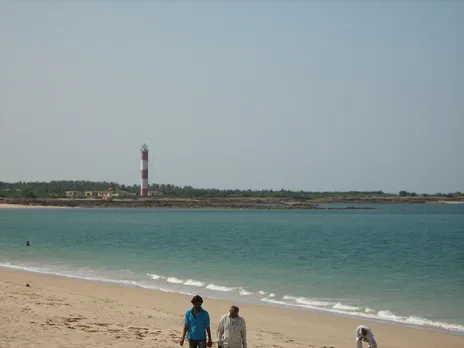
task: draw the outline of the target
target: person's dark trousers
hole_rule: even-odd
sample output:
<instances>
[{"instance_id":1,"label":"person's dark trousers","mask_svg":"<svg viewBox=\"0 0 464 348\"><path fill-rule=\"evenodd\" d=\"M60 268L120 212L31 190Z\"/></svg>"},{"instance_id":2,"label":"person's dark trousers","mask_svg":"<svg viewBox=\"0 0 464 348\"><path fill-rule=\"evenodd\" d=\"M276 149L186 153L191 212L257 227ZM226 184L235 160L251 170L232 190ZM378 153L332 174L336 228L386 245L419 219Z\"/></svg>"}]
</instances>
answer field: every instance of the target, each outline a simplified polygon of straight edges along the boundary
<instances>
[{"instance_id":1,"label":"person's dark trousers","mask_svg":"<svg viewBox=\"0 0 464 348\"><path fill-rule=\"evenodd\" d=\"M202 340L189 340L189 348L206 348L206 341Z\"/></svg>"}]
</instances>

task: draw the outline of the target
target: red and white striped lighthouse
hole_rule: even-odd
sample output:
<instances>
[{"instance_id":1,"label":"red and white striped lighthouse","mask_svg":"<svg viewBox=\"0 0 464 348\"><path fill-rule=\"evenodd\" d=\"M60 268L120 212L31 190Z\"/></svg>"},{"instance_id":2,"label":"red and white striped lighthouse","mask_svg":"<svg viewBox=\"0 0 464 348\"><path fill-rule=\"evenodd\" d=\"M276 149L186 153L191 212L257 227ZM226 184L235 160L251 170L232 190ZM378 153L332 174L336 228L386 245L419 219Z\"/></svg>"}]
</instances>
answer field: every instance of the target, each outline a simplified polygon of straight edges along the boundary
<instances>
[{"instance_id":1,"label":"red and white striped lighthouse","mask_svg":"<svg viewBox=\"0 0 464 348\"><path fill-rule=\"evenodd\" d=\"M140 196L148 196L148 152L149 152L148 148L146 144L143 144L141 148L141 185Z\"/></svg>"}]
</instances>

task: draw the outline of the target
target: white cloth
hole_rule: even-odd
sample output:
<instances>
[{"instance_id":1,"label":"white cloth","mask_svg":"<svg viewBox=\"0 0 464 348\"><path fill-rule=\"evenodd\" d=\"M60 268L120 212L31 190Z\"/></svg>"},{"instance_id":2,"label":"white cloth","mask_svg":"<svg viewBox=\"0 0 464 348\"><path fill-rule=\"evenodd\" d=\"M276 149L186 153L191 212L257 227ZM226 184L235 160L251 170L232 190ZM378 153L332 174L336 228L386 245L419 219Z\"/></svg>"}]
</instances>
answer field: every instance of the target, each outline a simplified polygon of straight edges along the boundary
<instances>
[{"instance_id":1,"label":"white cloth","mask_svg":"<svg viewBox=\"0 0 464 348\"><path fill-rule=\"evenodd\" d=\"M247 348L246 325L244 318L239 316L233 318L226 314L220 320L218 324L217 332L218 342L218 346L222 346L224 348Z\"/></svg>"},{"instance_id":2,"label":"white cloth","mask_svg":"<svg viewBox=\"0 0 464 348\"><path fill-rule=\"evenodd\" d=\"M363 341L368 342L368 347L371 348L377 348L377 344L374 338L374 336L371 330L366 326L360 325L356 330L356 332L357 348L362 348L362 343ZM365 329L367 331L367 335L365 336L362 335L361 332L362 329Z\"/></svg>"}]
</instances>

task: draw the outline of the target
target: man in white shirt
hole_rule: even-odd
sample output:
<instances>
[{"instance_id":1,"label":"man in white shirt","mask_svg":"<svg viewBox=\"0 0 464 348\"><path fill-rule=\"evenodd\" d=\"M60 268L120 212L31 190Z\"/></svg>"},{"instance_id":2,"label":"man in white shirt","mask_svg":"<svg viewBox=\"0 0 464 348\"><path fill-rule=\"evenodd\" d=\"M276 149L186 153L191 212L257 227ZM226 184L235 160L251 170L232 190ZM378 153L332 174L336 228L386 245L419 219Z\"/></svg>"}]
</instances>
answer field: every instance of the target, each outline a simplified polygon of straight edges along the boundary
<instances>
[{"instance_id":1,"label":"man in white shirt","mask_svg":"<svg viewBox=\"0 0 464 348\"><path fill-rule=\"evenodd\" d=\"M377 348L377 344L374 338L374 336L370 328L366 326L362 325L356 329L357 348L362 348L362 342L368 342L368 348Z\"/></svg>"},{"instance_id":2,"label":"man in white shirt","mask_svg":"<svg viewBox=\"0 0 464 348\"><path fill-rule=\"evenodd\" d=\"M217 330L218 342L218 348L247 348L246 325L245 321L243 317L239 316L239 308L236 306L231 306L229 313L225 315L220 319Z\"/></svg>"}]
</instances>

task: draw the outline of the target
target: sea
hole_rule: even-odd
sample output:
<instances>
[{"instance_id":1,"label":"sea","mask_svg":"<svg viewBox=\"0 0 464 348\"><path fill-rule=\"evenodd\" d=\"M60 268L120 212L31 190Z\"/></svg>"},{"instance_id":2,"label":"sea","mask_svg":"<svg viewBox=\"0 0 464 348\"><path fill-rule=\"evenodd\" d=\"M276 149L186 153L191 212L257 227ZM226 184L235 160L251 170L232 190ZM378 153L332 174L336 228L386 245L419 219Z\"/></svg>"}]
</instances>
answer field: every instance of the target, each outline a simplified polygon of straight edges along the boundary
<instances>
[{"instance_id":1,"label":"sea","mask_svg":"<svg viewBox=\"0 0 464 348\"><path fill-rule=\"evenodd\" d=\"M394 205L374 205L375 210L265 210L97 209L0 209L0 267L5 268L192 295L199 294L207 298L224 299L237 303L246 302L355 317L365 321L383 321L464 333L464 205ZM26 240L32 245L26 248Z\"/></svg>"}]
</instances>

